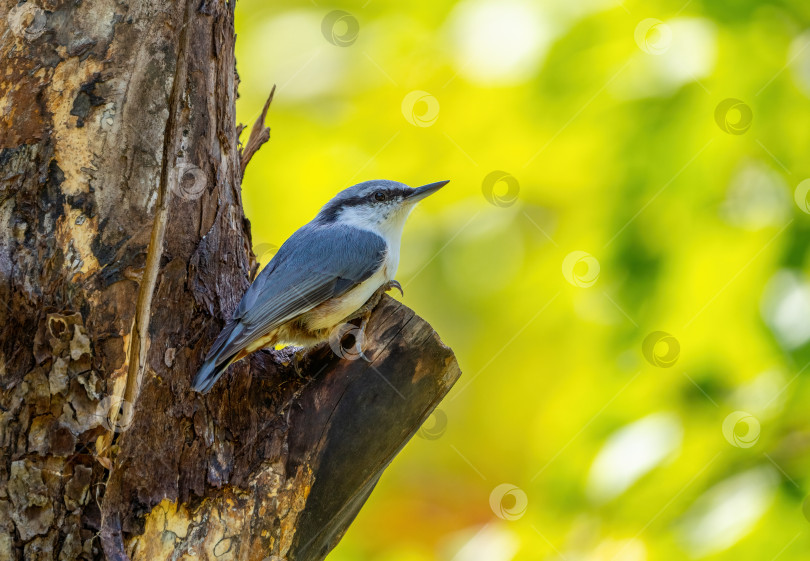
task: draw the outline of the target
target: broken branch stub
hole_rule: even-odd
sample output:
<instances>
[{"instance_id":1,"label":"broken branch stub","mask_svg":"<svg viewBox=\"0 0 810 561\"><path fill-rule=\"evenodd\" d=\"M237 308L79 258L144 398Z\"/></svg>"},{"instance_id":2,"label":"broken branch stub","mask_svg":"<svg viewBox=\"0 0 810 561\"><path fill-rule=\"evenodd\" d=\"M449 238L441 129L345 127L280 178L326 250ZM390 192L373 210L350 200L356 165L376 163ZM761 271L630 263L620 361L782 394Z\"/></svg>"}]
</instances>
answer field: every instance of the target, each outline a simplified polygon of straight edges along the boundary
<instances>
[{"instance_id":1,"label":"broken branch stub","mask_svg":"<svg viewBox=\"0 0 810 561\"><path fill-rule=\"evenodd\" d=\"M311 490L299 519L289 557L289 561L316 561L322 559L338 542L365 502L384 470L413 435L460 376L460 370L451 350L442 343L435 331L412 311L385 295L374 312L367 328L365 354L369 360L342 360L330 362L323 380L303 393L291 417L290 462L306 461L314 450L319 452L310 461L315 474Z\"/></svg>"}]
</instances>

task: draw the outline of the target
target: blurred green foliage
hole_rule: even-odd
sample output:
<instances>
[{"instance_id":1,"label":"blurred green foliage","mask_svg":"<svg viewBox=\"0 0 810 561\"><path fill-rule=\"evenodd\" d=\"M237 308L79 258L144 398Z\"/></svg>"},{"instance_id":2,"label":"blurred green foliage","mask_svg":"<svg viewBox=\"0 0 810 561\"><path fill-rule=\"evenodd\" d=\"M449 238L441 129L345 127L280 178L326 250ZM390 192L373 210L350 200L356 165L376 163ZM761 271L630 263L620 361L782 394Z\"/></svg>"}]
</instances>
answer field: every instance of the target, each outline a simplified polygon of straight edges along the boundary
<instances>
[{"instance_id":1,"label":"blurred green foliage","mask_svg":"<svg viewBox=\"0 0 810 561\"><path fill-rule=\"evenodd\" d=\"M367 1L332 4L240 0L237 9L237 58L241 79L238 119L252 125L273 83L279 86L269 117L273 139L253 158L244 183L244 200L261 261L338 190L365 179L389 178L415 185L451 178L450 185L416 209L406 229L398 279L405 288L404 302L432 324L457 354L464 376L420 433L397 457L331 559L360 561L485 560L807 560L810 549L810 427L810 287L808 275L810 145L810 6L805 0L651 0L392 2Z\"/></svg>"}]
</instances>

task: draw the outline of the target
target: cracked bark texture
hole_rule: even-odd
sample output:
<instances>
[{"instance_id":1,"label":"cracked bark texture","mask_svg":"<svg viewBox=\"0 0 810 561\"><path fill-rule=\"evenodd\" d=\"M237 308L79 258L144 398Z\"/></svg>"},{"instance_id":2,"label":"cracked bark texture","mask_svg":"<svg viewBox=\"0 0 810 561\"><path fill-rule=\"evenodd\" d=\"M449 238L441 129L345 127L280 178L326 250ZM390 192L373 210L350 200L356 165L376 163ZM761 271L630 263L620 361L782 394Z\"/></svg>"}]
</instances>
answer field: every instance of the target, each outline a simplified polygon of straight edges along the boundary
<instances>
[{"instance_id":1,"label":"cracked bark texture","mask_svg":"<svg viewBox=\"0 0 810 561\"><path fill-rule=\"evenodd\" d=\"M365 351L372 361L342 359L327 347L313 350L302 360L303 378L293 374L288 353L259 353L233 367L206 398L189 392L189 382L208 347L246 289L255 261L240 196L242 169L234 113L237 82L234 59L233 4L214 0L169 2L153 0L70 2L58 0L1 1L0 21L0 560L144 559L321 560L338 541L387 466L460 375L454 356L425 322L387 296L377 306L368 327Z\"/></svg>"}]
</instances>

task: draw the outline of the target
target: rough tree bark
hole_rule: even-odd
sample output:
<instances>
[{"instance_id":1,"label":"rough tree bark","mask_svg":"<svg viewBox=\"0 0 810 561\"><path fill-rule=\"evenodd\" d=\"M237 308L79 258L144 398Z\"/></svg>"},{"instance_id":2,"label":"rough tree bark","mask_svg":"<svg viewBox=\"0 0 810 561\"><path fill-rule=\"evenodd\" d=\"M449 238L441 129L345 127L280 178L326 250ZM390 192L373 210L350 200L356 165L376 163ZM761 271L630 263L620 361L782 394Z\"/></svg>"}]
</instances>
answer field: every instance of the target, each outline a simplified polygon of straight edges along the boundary
<instances>
[{"instance_id":1,"label":"rough tree bark","mask_svg":"<svg viewBox=\"0 0 810 561\"><path fill-rule=\"evenodd\" d=\"M460 375L452 353L425 322L386 296L376 308L368 328L366 350L372 361L340 359L329 347L312 350L302 362L303 376L295 376L287 353L260 353L234 367L206 398L189 392L189 383L206 350L246 288L256 264L239 192L244 163L268 134L260 123L244 154L240 154L233 108L237 85L234 57L233 4L218 0L98 0L91 2L57 0L1 1L0 10L0 404L0 559L180 559L321 560L340 538L388 464Z\"/></svg>"}]
</instances>

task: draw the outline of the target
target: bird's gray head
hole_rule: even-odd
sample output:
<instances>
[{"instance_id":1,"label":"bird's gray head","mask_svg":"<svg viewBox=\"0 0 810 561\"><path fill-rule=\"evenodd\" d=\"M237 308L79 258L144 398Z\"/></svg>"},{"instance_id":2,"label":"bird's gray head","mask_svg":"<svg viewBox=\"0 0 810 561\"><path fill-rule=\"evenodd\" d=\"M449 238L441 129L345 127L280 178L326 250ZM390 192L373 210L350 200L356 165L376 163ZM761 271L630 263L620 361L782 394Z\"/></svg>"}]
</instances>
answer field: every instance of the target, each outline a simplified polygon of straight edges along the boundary
<instances>
[{"instance_id":1,"label":"bird's gray head","mask_svg":"<svg viewBox=\"0 0 810 561\"><path fill-rule=\"evenodd\" d=\"M401 231L405 220L417 202L437 191L450 181L441 181L416 188L412 188L402 183L388 180L373 180L360 183L345 189L339 193L322 208L316 220L321 223L340 223L385 234Z\"/></svg>"}]
</instances>

